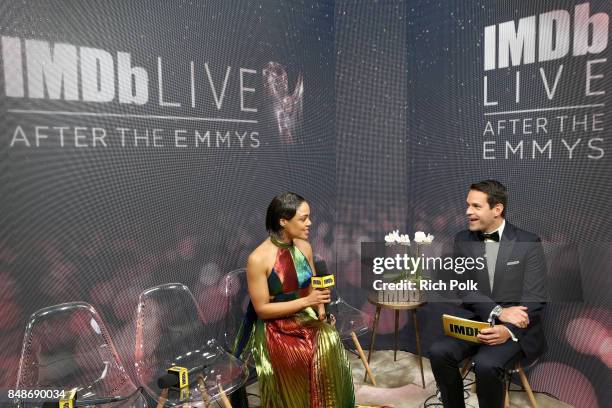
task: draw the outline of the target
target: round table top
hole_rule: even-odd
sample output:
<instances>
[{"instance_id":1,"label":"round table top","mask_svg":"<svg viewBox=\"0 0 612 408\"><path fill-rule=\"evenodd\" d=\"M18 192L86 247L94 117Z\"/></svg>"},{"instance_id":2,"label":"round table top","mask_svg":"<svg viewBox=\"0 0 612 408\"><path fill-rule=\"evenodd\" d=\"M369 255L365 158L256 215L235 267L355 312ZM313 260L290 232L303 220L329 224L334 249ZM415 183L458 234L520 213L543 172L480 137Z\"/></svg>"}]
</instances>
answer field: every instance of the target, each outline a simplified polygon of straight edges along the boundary
<instances>
[{"instance_id":1,"label":"round table top","mask_svg":"<svg viewBox=\"0 0 612 408\"><path fill-rule=\"evenodd\" d=\"M409 310L416 309L425 304L427 301L417 301L409 302L411 301L403 302L397 302L379 301L379 292L373 292L368 294L368 300L371 304L385 308L396 310Z\"/></svg>"}]
</instances>

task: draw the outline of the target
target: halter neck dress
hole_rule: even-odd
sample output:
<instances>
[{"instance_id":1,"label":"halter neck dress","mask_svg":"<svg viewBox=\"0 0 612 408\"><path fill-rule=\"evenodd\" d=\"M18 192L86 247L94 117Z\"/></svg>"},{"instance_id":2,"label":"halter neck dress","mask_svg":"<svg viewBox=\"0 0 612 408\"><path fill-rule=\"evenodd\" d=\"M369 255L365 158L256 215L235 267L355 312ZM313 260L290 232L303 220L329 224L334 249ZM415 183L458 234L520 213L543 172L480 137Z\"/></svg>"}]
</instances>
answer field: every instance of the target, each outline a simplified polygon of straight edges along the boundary
<instances>
[{"instance_id":1,"label":"halter neck dress","mask_svg":"<svg viewBox=\"0 0 612 408\"><path fill-rule=\"evenodd\" d=\"M353 382L350 365L343 345L337 330L328 323L319 321L314 310L310 306L293 315L282 318L263 320L258 317L250 301L247 312L236 340L234 351L236 356L243 357L250 352L254 360L259 383L262 407L271 408L342 408L355 407ZM273 302L281 302L290 301L308 295L310 288L311 268L304 254L294 245L278 245L274 266L267 280L269 292Z\"/></svg>"}]
</instances>

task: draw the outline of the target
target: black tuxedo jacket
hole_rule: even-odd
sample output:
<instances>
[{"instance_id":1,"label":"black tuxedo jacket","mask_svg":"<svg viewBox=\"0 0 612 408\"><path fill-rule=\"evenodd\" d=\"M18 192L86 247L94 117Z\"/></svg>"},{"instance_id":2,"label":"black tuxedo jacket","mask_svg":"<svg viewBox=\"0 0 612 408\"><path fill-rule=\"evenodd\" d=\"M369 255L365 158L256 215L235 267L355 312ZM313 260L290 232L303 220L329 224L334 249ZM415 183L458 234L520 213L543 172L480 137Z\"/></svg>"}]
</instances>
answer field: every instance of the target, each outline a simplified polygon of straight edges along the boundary
<instances>
[{"instance_id":1,"label":"black tuxedo jacket","mask_svg":"<svg viewBox=\"0 0 612 408\"><path fill-rule=\"evenodd\" d=\"M546 283L546 262L539 236L520 229L506 221L496 262L493 290L490 289L488 272L485 259L483 269L473 269L458 276L460 280L472 280L478 283L478 291L458 291L465 308L473 313L472 318L486 321L493 308L497 305L504 307L521 305L527 307L530 323L528 327L523 329L508 323L504 323L518 339L521 348L529 360L542 354L547 349L542 324L542 317L547 298ZM485 244L479 238L477 232L466 230L455 235L454 248L454 255L460 257L485 257Z\"/></svg>"}]
</instances>

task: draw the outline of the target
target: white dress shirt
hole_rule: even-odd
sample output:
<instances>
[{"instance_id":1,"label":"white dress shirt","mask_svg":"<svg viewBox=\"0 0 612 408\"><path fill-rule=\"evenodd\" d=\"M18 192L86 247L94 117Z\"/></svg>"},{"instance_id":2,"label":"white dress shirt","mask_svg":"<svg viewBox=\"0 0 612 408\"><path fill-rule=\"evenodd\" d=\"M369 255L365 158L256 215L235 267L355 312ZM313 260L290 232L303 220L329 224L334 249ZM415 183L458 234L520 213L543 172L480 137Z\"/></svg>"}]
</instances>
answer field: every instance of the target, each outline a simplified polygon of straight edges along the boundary
<instances>
[{"instance_id":1,"label":"white dress shirt","mask_svg":"<svg viewBox=\"0 0 612 408\"><path fill-rule=\"evenodd\" d=\"M505 226L505 220L503 220L501 225L495 230L490 232L487 232L487 234L496 232L497 231L499 235L499 239L501 243L502 236ZM508 331L513 341L517 342L519 340L518 339L510 329L506 326L504 326ZM485 239L484 243L494 242L496 242L490 239ZM492 286L491 288L491 292L493 290Z\"/></svg>"}]
</instances>

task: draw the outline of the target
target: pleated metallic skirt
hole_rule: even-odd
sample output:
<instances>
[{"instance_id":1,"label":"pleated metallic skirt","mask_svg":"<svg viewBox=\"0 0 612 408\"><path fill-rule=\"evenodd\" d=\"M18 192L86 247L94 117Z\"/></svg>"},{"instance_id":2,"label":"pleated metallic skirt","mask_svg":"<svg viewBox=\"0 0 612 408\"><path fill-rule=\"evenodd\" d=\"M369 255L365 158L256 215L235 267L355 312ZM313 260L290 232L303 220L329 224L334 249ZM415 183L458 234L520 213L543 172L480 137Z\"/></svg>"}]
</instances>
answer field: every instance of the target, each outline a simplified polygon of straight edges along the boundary
<instances>
[{"instance_id":1,"label":"pleated metallic skirt","mask_svg":"<svg viewBox=\"0 0 612 408\"><path fill-rule=\"evenodd\" d=\"M261 407L268 408L355 408L354 391L350 365L340 337L335 328L327 323L319 321L310 307L295 315L287 318L263 321L259 319L255 322L248 347L252 352L257 371L261 397Z\"/></svg>"}]
</instances>

